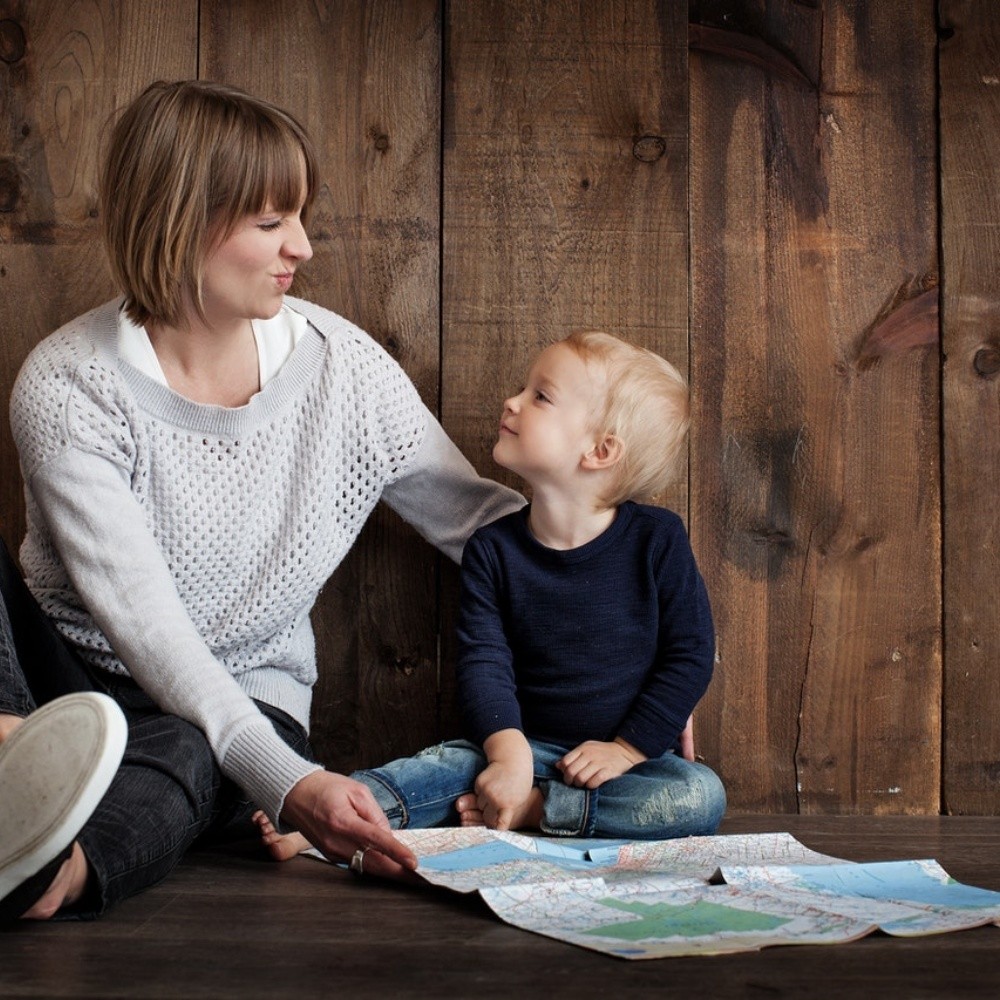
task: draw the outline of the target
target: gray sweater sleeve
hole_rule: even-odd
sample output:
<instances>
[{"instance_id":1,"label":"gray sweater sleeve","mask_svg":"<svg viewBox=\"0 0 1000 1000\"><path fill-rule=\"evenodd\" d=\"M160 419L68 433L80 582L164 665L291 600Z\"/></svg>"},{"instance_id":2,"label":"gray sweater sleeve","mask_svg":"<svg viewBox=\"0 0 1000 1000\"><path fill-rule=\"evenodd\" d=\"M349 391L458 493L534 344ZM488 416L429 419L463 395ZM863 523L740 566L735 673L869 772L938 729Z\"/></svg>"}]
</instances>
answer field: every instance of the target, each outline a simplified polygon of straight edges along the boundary
<instances>
[{"instance_id":1,"label":"gray sweater sleeve","mask_svg":"<svg viewBox=\"0 0 1000 1000\"><path fill-rule=\"evenodd\" d=\"M28 486L78 594L86 595L87 608L141 688L164 710L190 721L204 732L223 771L276 821L291 787L319 766L298 756L281 740L267 719L203 642L179 598L171 574L119 467L99 457L69 448L33 472Z\"/></svg>"},{"instance_id":2,"label":"gray sweater sleeve","mask_svg":"<svg viewBox=\"0 0 1000 1000\"><path fill-rule=\"evenodd\" d=\"M383 498L388 505L419 531L422 536L455 562L460 563L464 544L476 529L522 507L526 501L522 495L493 481L479 476L474 468L448 436L433 415L426 412L426 434L418 451L402 476L384 490Z\"/></svg>"}]
</instances>

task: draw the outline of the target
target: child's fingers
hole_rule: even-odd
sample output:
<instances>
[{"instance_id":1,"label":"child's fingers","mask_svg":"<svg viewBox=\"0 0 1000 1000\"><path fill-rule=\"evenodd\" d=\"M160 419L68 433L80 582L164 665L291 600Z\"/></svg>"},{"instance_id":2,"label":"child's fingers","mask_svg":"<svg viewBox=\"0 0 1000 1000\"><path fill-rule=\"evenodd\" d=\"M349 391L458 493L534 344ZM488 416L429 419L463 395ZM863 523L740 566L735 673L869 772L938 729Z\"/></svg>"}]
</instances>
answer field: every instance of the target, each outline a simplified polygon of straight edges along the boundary
<instances>
[{"instance_id":1,"label":"child's fingers","mask_svg":"<svg viewBox=\"0 0 1000 1000\"><path fill-rule=\"evenodd\" d=\"M561 761L565 784L578 784L581 774L592 766L591 762L580 753L575 750L572 755L568 755Z\"/></svg>"}]
</instances>

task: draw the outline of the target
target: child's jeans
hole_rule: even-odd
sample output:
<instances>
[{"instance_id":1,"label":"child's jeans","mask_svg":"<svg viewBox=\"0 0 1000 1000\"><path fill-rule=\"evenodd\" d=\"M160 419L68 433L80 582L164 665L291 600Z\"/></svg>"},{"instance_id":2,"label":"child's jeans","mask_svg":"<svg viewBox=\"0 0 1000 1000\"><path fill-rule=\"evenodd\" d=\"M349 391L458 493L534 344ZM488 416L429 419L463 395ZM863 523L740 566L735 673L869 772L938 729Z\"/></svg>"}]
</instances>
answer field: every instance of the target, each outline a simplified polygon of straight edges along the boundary
<instances>
[{"instance_id":1,"label":"child's jeans","mask_svg":"<svg viewBox=\"0 0 1000 1000\"><path fill-rule=\"evenodd\" d=\"M714 833L725 811L726 799L721 780L704 764L689 762L672 753L644 762L592 791L566 785L556 764L570 749L529 739L533 754L535 782L544 797L542 832L553 835L656 840ZM465 740L448 742L426 749L413 757L400 759L378 768L358 771L351 776L369 786L394 829L455 825L458 817L453 805L460 795L473 792L476 778L487 762L482 750Z\"/></svg>"}]
</instances>

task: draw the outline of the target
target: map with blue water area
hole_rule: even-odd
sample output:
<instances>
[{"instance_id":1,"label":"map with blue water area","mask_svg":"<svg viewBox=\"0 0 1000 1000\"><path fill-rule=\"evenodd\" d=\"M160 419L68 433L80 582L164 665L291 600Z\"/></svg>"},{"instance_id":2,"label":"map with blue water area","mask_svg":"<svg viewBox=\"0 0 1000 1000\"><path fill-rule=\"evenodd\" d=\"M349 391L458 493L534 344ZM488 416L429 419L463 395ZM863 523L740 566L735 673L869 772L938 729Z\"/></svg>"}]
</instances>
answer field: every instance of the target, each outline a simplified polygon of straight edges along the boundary
<instances>
[{"instance_id":1,"label":"map with blue water area","mask_svg":"<svg viewBox=\"0 0 1000 1000\"><path fill-rule=\"evenodd\" d=\"M856 864L814 852L786 833L718 836L647 842L561 840L476 828L405 831L397 835L419 856L418 874L431 883L461 892L477 891L500 918L517 927L622 958L643 959L752 950L779 944L841 943L857 939L879 928L898 935L933 934L1000 921L1000 893L959 884L932 860Z\"/></svg>"},{"instance_id":2,"label":"map with blue water area","mask_svg":"<svg viewBox=\"0 0 1000 1000\"><path fill-rule=\"evenodd\" d=\"M562 839L461 827L396 832L419 858L417 874L431 884L462 893L478 892L497 916L514 927L624 959L646 959L739 952L778 945L846 943L879 929L898 936L918 936L1000 923L1000 893L956 882L936 861L927 859L857 864L814 852L785 832L635 842Z\"/></svg>"}]
</instances>

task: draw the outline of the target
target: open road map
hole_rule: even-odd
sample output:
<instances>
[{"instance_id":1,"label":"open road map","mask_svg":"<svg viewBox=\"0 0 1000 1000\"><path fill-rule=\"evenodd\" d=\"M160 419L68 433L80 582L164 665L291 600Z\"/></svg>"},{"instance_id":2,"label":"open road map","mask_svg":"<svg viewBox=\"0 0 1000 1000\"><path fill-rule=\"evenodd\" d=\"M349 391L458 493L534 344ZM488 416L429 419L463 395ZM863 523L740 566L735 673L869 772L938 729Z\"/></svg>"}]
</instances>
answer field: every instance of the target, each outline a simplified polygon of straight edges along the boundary
<instances>
[{"instance_id":1,"label":"open road map","mask_svg":"<svg viewBox=\"0 0 1000 1000\"><path fill-rule=\"evenodd\" d=\"M418 874L432 884L460 892L478 892L496 915L513 926L628 960L755 950L778 944L830 944L852 941L878 929L890 934L908 936L940 933L1000 922L1000 893L957 883L933 860L856 864L813 852L786 833L717 836L648 842L591 841L544 838L477 828L446 828L396 833L419 857Z\"/></svg>"}]
</instances>

